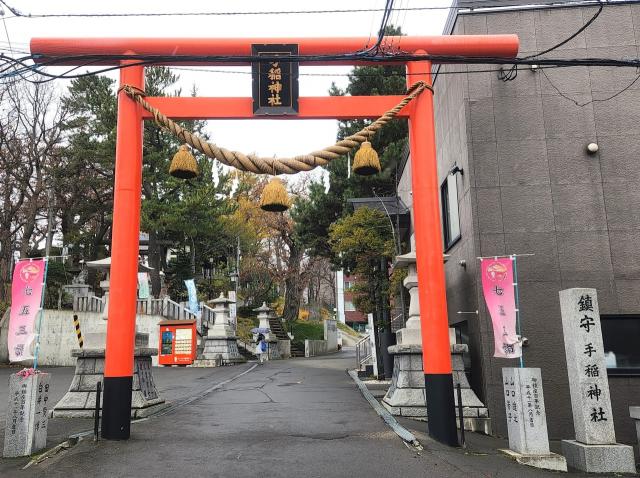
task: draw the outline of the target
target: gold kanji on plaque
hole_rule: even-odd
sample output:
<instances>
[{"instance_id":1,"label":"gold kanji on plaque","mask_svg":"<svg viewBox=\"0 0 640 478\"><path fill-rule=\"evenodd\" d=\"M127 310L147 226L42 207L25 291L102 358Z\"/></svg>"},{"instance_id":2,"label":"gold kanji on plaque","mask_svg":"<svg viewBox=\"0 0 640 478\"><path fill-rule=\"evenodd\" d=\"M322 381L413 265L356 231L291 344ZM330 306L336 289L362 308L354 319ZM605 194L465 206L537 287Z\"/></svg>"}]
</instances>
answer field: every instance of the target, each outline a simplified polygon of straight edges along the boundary
<instances>
[{"instance_id":1,"label":"gold kanji on plaque","mask_svg":"<svg viewBox=\"0 0 640 478\"><path fill-rule=\"evenodd\" d=\"M267 87L269 91L272 95L280 93L282 91L283 87L282 83L278 82L276 82L268 85Z\"/></svg>"},{"instance_id":2,"label":"gold kanji on plaque","mask_svg":"<svg viewBox=\"0 0 640 478\"><path fill-rule=\"evenodd\" d=\"M277 95L273 95L266 99L269 105L270 106L280 106L282 105L282 101L281 100L280 95L276 94Z\"/></svg>"},{"instance_id":3,"label":"gold kanji on plaque","mask_svg":"<svg viewBox=\"0 0 640 478\"><path fill-rule=\"evenodd\" d=\"M280 67L279 66L279 62L272 62L271 65L272 65L268 73L268 79L271 81L278 81L282 80L282 71Z\"/></svg>"}]
</instances>

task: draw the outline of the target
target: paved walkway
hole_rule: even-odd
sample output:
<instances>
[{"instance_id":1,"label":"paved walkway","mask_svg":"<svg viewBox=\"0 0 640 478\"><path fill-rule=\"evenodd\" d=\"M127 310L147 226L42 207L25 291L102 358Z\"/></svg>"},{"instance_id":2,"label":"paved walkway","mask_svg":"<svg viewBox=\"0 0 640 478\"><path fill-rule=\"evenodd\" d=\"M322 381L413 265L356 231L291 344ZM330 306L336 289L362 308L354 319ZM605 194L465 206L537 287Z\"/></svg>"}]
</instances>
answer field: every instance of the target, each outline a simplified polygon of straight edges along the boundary
<instances>
[{"instance_id":1,"label":"paved walkway","mask_svg":"<svg viewBox=\"0 0 640 478\"><path fill-rule=\"evenodd\" d=\"M174 477L290 477L294 476L355 478L360 477L499 477L558 476L519 465L498 454L477 454L444 447L421 435L424 451L407 446L383 422L364 399L345 370L354 363L348 352L339 354L322 358L275 361L256 368L234 381L190 403L179 406L165 415L133 424L131 439L125 442L83 440L74 447L24 471L14 472L5 476L90 477ZM194 394L193 381L202 382L201 391L246 369L246 365L211 370L201 377L188 369L172 369L176 374L184 373L185 390L173 389L174 396ZM167 371L159 370L158 377Z\"/></svg>"}]
</instances>

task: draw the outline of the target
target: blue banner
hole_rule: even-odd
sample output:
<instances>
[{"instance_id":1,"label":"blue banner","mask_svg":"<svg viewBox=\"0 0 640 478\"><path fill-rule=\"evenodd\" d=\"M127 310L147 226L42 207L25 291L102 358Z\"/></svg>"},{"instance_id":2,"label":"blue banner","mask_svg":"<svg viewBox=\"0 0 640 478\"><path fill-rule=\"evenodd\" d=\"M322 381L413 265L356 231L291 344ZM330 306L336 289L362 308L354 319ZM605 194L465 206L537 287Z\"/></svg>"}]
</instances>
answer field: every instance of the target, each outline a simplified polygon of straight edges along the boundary
<instances>
[{"instance_id":1,"label":"blue banner","mask_svg":"<svg viewBox=\"0 0 640 478\"><path fill-rule=\"evenodd\" d=\"M199 303L198 301L196 287L193 279L189 279L184 281L188 291L189 299L189 310L196 314L200 313Z\"/></svg>"},{"instance_id":2,"label":"blue banner","mask_svg":"<svg viewBox=\"0 0 640 478\"><path fill-rule=\"evenodd\" d=\"M144 272L138 272L138 299L147 299L150 297L149 278L148 273Z\"/></svg>"}]
</instances>

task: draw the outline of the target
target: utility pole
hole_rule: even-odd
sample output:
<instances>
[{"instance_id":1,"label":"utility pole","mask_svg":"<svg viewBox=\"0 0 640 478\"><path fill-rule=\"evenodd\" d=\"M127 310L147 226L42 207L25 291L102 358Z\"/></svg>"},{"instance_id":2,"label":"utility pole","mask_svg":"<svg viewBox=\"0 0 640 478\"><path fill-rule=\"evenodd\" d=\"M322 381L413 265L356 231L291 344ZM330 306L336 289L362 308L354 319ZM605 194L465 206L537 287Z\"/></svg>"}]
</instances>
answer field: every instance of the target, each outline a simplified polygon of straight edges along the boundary
<instances>
[{"instance_id":1,"label":"utility pole","mask_svg":"<svg viewBox=\"0 0 640 478\"><path fill-rule=\"evenodd\" d=\"M381 334L380 334L382 353L384 372L385 379L391 379L393 371L393 357L388 350L389 346L395 345L395 339L392 332L391 327L388 296L383 293L383 288L388 283L387 268L387 259L381 256L380 261L380 284L378 290L379 305L381 324Z\"/></svg>"},{"instance_id":2,"label":"utility pole","mask_svg":"<svg viewBox=\"0 0 640 478\"><path fill-rule=\"evenodd\" d=\"M383 351L383 347L381 343L381 337L379 323L380 319L379 310L380 312L378 296L378 282L377 277L373 282L369 284L370 295L373 299L373 326L371 331L374 335L375 342L377 369L378 373L376 378L381 380L384 376L384 372L383 370L384 362L382 357ZM374 270L377 267L373 266Z\"/></svg>"}]
</instances>

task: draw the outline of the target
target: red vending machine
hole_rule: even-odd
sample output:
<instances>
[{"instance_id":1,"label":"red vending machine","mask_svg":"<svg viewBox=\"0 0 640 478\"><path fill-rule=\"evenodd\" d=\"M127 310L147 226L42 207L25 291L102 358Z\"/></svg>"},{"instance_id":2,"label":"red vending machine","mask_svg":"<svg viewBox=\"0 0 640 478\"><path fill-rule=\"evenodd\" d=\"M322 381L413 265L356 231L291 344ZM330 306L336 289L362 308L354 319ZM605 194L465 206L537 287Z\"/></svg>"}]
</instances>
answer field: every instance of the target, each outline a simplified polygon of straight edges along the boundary
<instances>
[{"instance_id":1,"label":"red vending machine","mask_svg":"<svg viewBox=\"0 0 640 478\"><path fill-rule=\"evenodd\" d=\"M196 356L197 341L196 334L196 320L164 320L159 323L160 336L159 339L159 365L187 365L192 364Z\"/></svg>"}]
</instances>

